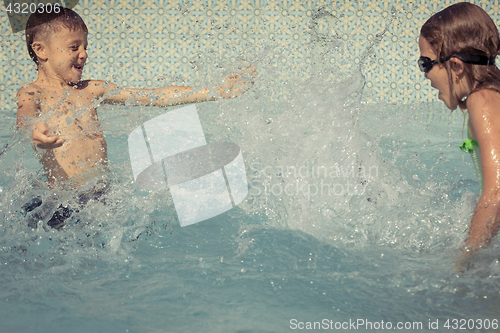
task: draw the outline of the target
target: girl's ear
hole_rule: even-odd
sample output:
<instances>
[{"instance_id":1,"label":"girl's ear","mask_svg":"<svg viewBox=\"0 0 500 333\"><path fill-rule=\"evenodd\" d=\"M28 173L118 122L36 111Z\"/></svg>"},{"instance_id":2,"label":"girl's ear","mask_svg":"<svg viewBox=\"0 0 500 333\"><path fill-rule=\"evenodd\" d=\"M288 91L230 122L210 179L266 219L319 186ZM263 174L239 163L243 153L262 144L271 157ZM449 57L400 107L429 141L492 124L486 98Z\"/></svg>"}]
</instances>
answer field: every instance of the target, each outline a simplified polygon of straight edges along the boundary
<instances>
[{"instance_id":1,"label":"girl's ear","mask_svg":"<svg viewBox=\"0 0 500 333\"><path fill-rule=\"evenodd\" d=\"M49 58L48 57L45 50L45 46L43 42L39 41L35 42L33 42L31 46L36 55L39 60L45 61Z\"/></svg>"},{"instance_id":2,"label":"girl's ear","mask_svg":"<svg viewBox=\"0 0 500 333\"><path fill-rule=\"evenodd\" d=\"M452 57L454 58L449 59L450 65L451 70L452 70L454 75L456 76L460 76L464 71L464 64L460 59L456 58Z\"/></svg>"}]
</instances>

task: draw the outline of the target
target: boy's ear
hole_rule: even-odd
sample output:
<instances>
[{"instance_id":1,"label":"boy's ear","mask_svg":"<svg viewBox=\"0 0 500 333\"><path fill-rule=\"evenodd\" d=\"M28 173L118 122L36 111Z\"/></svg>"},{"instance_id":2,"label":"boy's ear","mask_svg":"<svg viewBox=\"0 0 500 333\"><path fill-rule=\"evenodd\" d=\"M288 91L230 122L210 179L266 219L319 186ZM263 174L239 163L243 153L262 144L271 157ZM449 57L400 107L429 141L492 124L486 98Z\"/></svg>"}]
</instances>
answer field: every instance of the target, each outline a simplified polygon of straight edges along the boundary
<instances>
[{"instance_id":1,"label":"boy's ear","mask_svg":"<svg viewBox=\"0 0 500 333\"><path fill-rule=\"evenodd\" d=\"M44 61L48 59L48 57L45 50L46 50L44 43L41 41L36 41L31 44L32 48L36 55L39 60L43 60Z\"/></svg>"},{"instance_id":2,"label":"boy's ear","mask_svg":"<svg viewBox=\"0 0 500 333\"><path fill-rule=\"evenodd\" d=\"M460 59L456 58L452 57L454 58L449 59L450 65L451 70L455 73L453 74L458 76L461 75L464 71L464 64Z\"/></svg>"}]
</instances>

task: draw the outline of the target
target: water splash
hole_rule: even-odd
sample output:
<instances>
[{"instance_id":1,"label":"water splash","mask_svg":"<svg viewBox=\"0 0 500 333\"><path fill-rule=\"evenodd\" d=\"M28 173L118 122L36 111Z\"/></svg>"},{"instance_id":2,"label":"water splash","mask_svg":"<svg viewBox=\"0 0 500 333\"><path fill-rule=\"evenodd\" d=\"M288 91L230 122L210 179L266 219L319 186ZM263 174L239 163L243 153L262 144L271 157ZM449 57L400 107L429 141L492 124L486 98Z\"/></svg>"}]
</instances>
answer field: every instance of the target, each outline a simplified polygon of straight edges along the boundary
<instances>
[{"instance_id":1,"label":"water splash","mask_svg":"<svg viewBox=\"0 0 500 333\"><path fill-rule=\"evenodd\" d=\"M254 90L237 99L199 105L202 122L207 131L207 141L228 141L238 144L242 149L247 167L250 194L245 202L227 215L242 224L255 224L303 231L320 239L344 247L362 248L376 244L388 245L404 251L425 251L457 244L465 228L474 198L460 184L445 184L424 177L428 169L419 156L403 153L402 138L392 140L374 130L376 124L386 129L406 119L389 120L385 106L363 106L361 102L365 80L362 68L395 20L395 10L383 28L367 46L353 69L346 73L328 64L327 57L348 47L335 28L335 17L321 8L311 18L308 49L311 70L293 82L278 80L282 53L280 49L267 48L252 62L260 68ZM34 214L23 215L22 207L36 196L47 201L51 192L33 186L44 178L39 172L40 165L29 151L30 142L15 136L0 156L2 186L0 222L0 248L18 262L28 253L31 257L58 258L57 268L84 262L88 255L104 260L127 260L141 242L158 246L162 238L179 232L171 198L164 192L142 192L133 186L125 138L135 128L145 121L164 112L163 108L101 107L109 149L110 166L116 179L116 184L106 203L81 212L73 217L67 232L60 233L42 228L45 222ZM459 203L442 195L453 185L457 190ZM397 164L400 158L419 165L412 168ZM360 127L360 117L370 120L372 128ZM26 222L31 217L40 227L33 231ZM235 230L237 240L245 238ZM72 254L67 257L58 256L60 252ZM231 65L225 64L224 70L232 70ZM217 81L217 74L207 81Z\"/></svg>"}]
</instances>

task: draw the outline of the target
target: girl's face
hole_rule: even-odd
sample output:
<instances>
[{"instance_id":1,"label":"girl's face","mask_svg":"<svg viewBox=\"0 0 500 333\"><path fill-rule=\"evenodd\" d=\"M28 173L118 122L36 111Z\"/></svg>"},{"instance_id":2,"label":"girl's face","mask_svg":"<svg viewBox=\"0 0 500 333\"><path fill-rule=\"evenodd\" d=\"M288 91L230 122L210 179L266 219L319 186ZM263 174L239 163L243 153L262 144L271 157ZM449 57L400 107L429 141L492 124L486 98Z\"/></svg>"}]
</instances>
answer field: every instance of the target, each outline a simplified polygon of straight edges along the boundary
<instances>
[{"instance_id":1,"label":"girl's face","mask_svg":"<svg viewBox=\"0 0 500 333\"><path fill-rule=\"evenodd\" d=\"M439 91L438 98L442 100L450 110L455 110L458 105L457 97L452 95L448 74L444 64L438 63L428 72L424 74L426 78L431 81L431 86ZM430 58L432 60L437 60L438 56L433 49L428 41L424 37L420 36L419 39L419 47L421 56Z\"/></svg>"}]
</instances>

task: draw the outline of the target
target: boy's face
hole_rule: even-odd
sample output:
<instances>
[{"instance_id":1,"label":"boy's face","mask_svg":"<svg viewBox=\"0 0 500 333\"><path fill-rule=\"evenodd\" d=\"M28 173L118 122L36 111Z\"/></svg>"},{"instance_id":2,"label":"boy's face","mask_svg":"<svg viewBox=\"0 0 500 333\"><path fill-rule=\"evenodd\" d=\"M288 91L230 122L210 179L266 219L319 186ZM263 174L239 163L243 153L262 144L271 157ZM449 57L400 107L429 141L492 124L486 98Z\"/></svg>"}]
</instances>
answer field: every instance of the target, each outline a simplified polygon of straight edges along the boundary
<instances>
[{"instance_id":1,"label":"boy's face","mask_svg":"<svg viewBox=\"0 0 500 333\"><path fill-rule=\"evenodd\" d=\"M81 30L71 30L65 27L61 27L50 36L50 40L45 45L45 53L47 57L47 61L43 62L44 70L49 78L53 78L61 80L67 83L77 84L81 79L82 73L87 57L87 33Z\"/></svg>"}]
</instances>

